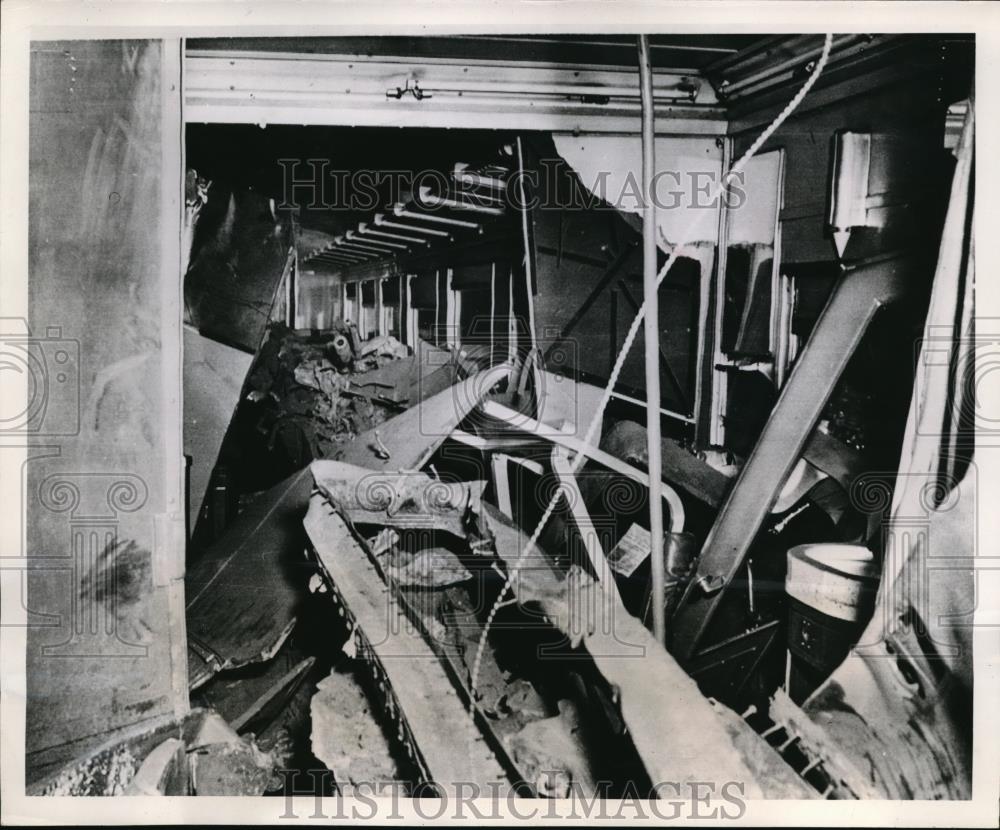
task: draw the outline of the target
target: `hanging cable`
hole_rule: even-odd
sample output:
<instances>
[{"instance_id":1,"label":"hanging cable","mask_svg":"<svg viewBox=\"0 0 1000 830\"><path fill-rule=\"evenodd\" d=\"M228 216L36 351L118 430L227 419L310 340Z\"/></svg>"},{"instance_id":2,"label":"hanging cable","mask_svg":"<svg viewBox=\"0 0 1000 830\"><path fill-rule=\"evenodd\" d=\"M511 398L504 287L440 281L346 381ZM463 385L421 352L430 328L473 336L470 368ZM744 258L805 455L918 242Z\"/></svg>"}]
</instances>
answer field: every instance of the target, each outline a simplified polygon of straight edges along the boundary
<instances>
[{"instance_id":1,"label":"hanging cable","mask_svg":"<svg viewBox=\"0 0 1000 830\"><path fill-rule=\"evenodd\" d=\"M740 158L718 182L711 195L710 204L719 198L732 179L740 173L749 161L798 106L815 84L829 58L833 38L833 34L826 34L822 52L803 86ZM551 517L559 501L561 490L556 489L536 527L514 565L509 568L507 577L488 615L481 633L470 678L470 699L473 713L476 707L475 692L489 630L522 563L537 544L542 531ZM584 446L592 446L603 419L603 414L612 395L630 350L647 311L648 297L643 303L632 322L617 357L607 384L583 440ZM658 288L679 256L695 223L693 218L681 235L682 242L674 244L671 253L657 275L656 284ZM570 472L575 475L586 457L581 449L573 460Z\"/></svg>"}]
</instances>

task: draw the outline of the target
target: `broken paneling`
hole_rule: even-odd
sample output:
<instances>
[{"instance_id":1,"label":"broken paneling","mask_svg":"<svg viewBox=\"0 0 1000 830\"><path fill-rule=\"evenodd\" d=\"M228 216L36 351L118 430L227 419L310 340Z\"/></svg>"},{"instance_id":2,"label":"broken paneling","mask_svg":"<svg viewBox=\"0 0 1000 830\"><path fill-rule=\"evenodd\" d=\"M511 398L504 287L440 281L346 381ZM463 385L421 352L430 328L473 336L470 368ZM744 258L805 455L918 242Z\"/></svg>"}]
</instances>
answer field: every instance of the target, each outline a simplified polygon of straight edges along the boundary
<instances>
[{"instance_id":1,"label":"broken paneling","mask_svg":"<svg viewBox=\"0 0 1000 830\"><path fill-rule=\"evenodd\" d=\"M251 355L203 336L190 326L184 326L184 453L190 458L188 506L190 527L194 527L194 520L199 514L222 443L238 403L245 378L252 362Z\"/></svg>"},{"instance_id":2,"label":"broken paneling","mask_svg":"<svg viewBox=\"0 0 1000 830\"><path fill-rule=\"evenodd\" d=\"M191 567L186 578L189 676L191 688L197 688L217 672L268 659L279 649L295 624L297 607L312 571L303 554L305 544L302 523L314 481L309 466L279 483L250 504L226 532ZM342 450L342 461L378 470L416 470L426 463L451 432L508 372L506 365L479 373L426 399L421 405L403 412L378 427L359 435Z\"/></svg>"}]
</instances>

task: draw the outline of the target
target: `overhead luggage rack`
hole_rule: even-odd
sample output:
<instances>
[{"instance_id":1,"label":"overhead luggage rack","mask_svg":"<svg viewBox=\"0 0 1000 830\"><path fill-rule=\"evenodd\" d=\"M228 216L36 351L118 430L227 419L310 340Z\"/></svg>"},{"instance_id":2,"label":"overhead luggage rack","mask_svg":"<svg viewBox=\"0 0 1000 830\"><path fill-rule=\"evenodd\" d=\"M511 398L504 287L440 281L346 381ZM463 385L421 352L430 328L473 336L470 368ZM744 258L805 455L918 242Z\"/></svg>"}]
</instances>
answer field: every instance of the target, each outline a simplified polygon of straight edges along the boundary
<instances>
[{"instance_id":1,"label":"overhead luggage rack","mask_svg":"<svg viewBox=\"0 0 1000 830\"><path fill-rule=\"evenodd\" d=\"M397 202L388 210L374 213L368 221L361 221L352 229L330 238L326 244L309 252L301 261L306 265L323 264L343 271L359 265L367 266L381 261L399 261L412 254L426 254L435 244L456 242L456 237L477 236L482 234L487 223L499 220L510 212L505 196L511 171L509 167L487 163L476 168L459 162L448 175L442 174L438 187L422 185L405 200Z\"/></svg>"}]
</instances>

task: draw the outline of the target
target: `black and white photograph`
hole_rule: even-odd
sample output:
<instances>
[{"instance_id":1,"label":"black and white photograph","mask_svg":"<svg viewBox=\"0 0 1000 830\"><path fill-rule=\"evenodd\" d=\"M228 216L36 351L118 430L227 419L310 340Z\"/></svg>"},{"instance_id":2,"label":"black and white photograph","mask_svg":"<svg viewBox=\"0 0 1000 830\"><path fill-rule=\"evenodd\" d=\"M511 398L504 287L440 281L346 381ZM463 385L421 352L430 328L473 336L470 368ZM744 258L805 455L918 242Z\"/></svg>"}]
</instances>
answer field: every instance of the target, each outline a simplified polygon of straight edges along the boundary
<instances>
[{"instance_id":1,"label":"black and white photograph","mask_svg":"<svg viewBox=\"0 0 1000 830\"><path fill-rule=\"evenodd\" d=\"M554 3L441 4L44 2L3 3L0 357L3 823L604 823L996 827L998 819L1000 570L994 520L1000 409L997 221L987 197L998 173L1000 11L978 3Z\"/></svg>"}]
</instances>

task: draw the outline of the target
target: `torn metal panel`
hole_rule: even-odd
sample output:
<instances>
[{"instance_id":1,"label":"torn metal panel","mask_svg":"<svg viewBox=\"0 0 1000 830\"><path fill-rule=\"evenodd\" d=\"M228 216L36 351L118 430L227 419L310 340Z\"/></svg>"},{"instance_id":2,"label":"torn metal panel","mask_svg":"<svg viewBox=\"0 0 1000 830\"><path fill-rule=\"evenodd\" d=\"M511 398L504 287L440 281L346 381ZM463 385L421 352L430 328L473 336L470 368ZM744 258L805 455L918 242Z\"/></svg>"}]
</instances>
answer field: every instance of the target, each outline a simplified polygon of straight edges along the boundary
<instances>
[{"instance_id":1,"label":"torn metal panel","mask_svg":"<svg viewBox=\"0 0 1000 830\"><path fill-rule=\"evenodd\" d=\"M184 279L184 293L188 322L206 335L254 353L262 342L278 289L290 258L292 243L292 224L288 213L272 214L273 201L252 190L227 189L217 182L201 212L194 237L190 263Z\"/></svg>"}]
</instances>

